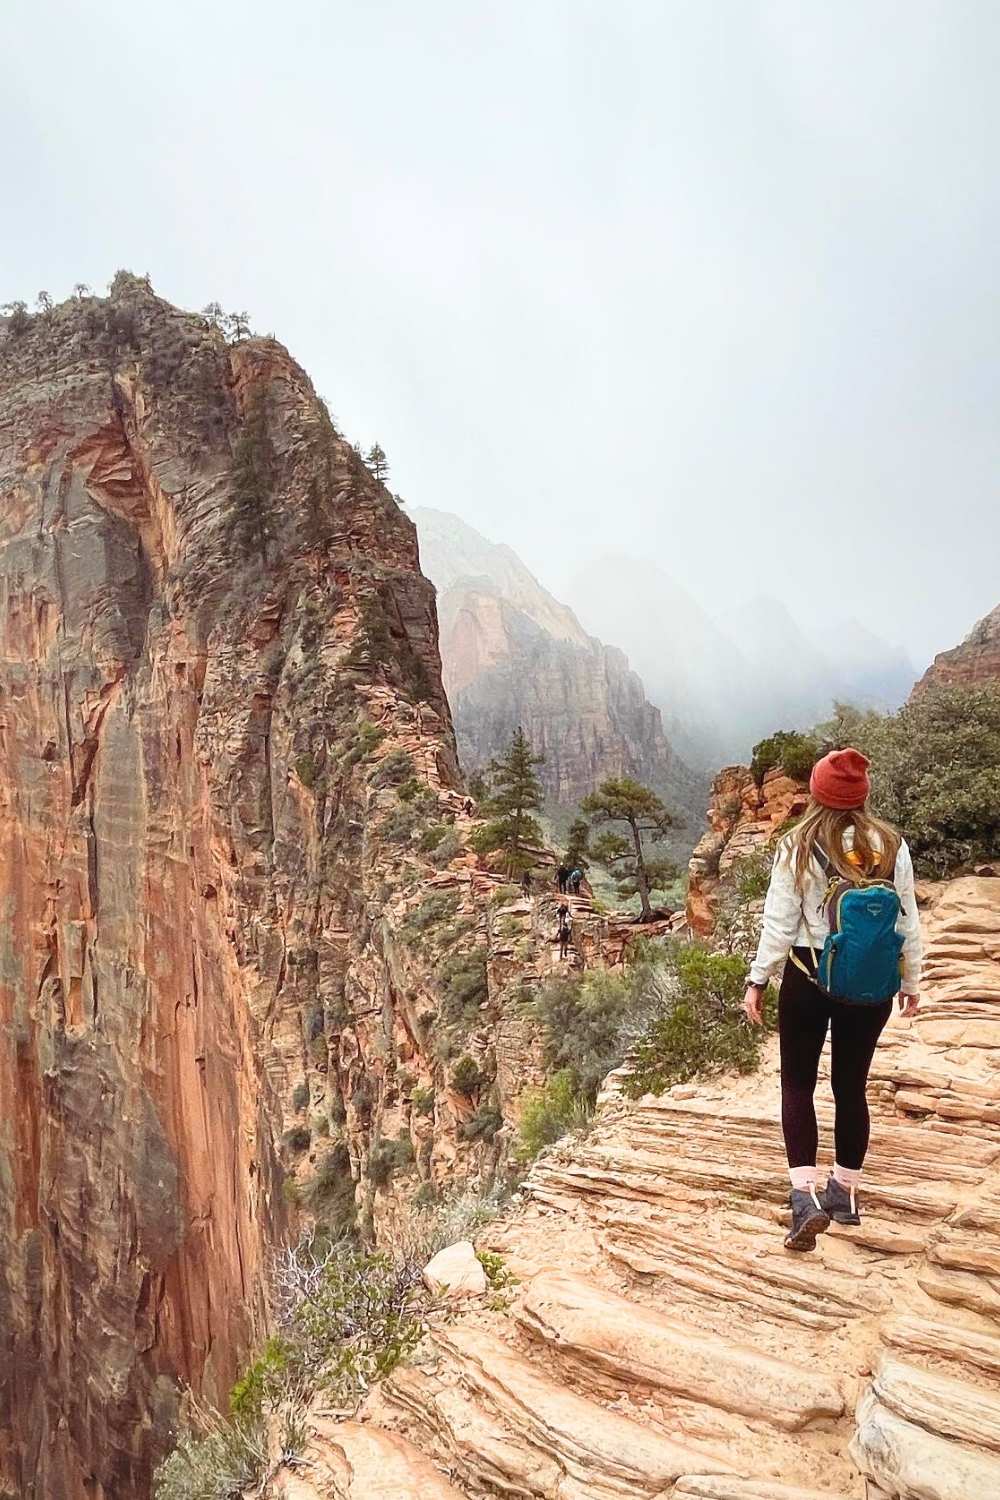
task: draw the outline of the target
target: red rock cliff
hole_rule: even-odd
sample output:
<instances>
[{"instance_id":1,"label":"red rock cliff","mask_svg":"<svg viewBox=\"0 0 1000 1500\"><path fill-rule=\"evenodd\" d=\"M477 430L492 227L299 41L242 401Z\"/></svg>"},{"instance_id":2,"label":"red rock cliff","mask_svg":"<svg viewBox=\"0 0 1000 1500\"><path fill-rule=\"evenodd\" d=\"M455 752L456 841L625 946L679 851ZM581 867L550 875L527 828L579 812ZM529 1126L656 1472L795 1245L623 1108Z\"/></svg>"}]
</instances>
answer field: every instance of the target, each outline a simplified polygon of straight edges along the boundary
<instances>
[{"instance_id":1,"label":"red rock cliff","mask_svg":"<svg viewBox=\"0 0 1000 1500\"><path fill-rule=\"evenodd\" d=\"M767 772L760 787L747 767L734 766L721 770L713 782L707 817L709 826L694 850L689 865L689 882L686 914L689 927L696 934L706 936L712 933L715 923L717 894L720 883L738 859L763 849L786 822L799 816L808 804L808 788L777 769Z\"/></svg>"},{"instance_id":2,"label":"red rock cliff","mask_svg":"<svg viewBox=\"0 0 1000 1500\"><path fill-rule=\"evenodd\" d=\"M1000 682L1000 604L978 623L960 645L937 655L913 690L914 697L930 687L958 686L971 687Z\"/></svg>"},{"instance_id":3,"label":"red rock cliff","mask_svg":"<svg viewBox=\"0 0 1000 1500\"><path fill-rule=\"evenodd\" d=\"M432 589L419 572L414 528L332 427L305 374L274 340L227 343L206 321L173 310L136 278L117 277L113 298L67 304L0 338L0 902L0 1487L35 1500L122 1500L145 1495L184 1381L221 1400L263 1319L263 1263L290 1213L281 1190L284 1133L310 1099L346 1112L355 1176L384 1106L376 1050L407 1025L394 979L393 934L382 920L384 894L401 860L372 822L387 798L370 767L405 742L424 804L453 817L457 774L452 729L441 685ZM375 1016L368 1032L349 1027L353 1014Z\"/></svg>"}]
</instances>

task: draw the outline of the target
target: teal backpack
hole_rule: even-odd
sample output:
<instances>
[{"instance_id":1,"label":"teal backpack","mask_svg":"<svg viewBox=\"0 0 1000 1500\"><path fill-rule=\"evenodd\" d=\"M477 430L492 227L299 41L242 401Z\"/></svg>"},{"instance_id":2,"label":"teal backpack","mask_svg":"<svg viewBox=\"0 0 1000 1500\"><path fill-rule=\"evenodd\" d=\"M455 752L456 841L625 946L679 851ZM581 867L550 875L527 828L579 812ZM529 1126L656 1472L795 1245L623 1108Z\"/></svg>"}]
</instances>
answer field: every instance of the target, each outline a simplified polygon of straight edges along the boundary
<instances>
[{"instance_id":1,"label":"teal backpack","mask_svg":"<svg viewBox=\"0 0 1000 1500\"><path fill-rule=\"evenodd\" d=\"M859 1005L879 1005L894 997L900 988L902 937L895 928L903 907L892 880L860 878L854 881L840 876L823 853L816 848L815 855L829 880L824 901L830 931L816 962L814 981L831 999Z\"/></svg>"}]
</instances>

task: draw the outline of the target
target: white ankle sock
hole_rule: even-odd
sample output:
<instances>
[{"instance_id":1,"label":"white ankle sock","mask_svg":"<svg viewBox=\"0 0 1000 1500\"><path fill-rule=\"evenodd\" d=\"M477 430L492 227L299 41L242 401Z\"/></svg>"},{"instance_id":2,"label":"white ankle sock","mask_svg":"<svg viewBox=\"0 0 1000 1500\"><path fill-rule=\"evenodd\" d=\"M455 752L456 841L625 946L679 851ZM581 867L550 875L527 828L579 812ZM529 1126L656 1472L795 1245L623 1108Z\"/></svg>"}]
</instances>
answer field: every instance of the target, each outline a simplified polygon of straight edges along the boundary
<instances>
[{"instance_id":1,"label":"white ankle sock","mask_svg":"<svg viewBox=\"0 0 1000 1500\"><path fill-rule=\"evenodd\" d=\"M844 1187L849 1189L858 1187L861 1176L861 1169L850 1169L834 1164L833 1177Z\"/></svg>"},{"instance_id":2,"label":"white ankle sock","mask_svg":"<svg viewBox=\"0 0 1000 1500\"><path fill-rule=\"evenodd\" d=\"M813 1165L788 1168L792 1188L796 1190L808 1190L815 1187L818 1176L818 1168Z\"/></svg>"}]
</instances>

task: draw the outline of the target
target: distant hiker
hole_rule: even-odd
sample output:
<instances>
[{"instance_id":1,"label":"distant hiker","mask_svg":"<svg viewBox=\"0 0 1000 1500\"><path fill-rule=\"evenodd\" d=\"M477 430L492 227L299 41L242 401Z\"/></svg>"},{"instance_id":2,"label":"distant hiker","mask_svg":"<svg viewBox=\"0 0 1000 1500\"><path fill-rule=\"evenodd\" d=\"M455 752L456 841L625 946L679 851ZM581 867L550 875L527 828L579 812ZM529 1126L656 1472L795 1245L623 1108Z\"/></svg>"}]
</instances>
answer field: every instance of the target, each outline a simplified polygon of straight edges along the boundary
<instances>
[{"instance_id":1,"label":"distant hiker","mask_svg":"<svg viewBox=\"0 0 1000 1500\"><path fill-rule=\"evenodd\" d=\"M568 884L569 892L575 896L579 896L582 879L582 873L578 868L574 868L569 875Z\"/></svg>"},{"instance_id":2,"label":"distant hiker","mask_svg":"<svg viewBox=\"0 0 1000 1500\"><path fill-rule=\"evenodd\" d=\"M466 798L464 805L464 810L467 816L471 816L474 811L474 803L472 798Z\"/></svg>"},{"instance_id":3,"label":"distant hiker","mask_svg":"<svg viewBox=\"0 0 1000 1500\"><path fill-rule=\"evenodd\" d=\"M568 951L572 936L572 917L569 908L565 903L558 908L558 930L559 954L560 960L565 960L568 955Z\"/></svg>"},{"instance_id":4,"label":"distant hiker","mask_svg":"<svg viewBox=\"0 0 1000 1500\"><path fill-rule=\"evenodd\" d=\"M778 998L783 1132L791 1182L792 1226L784 1242L788 1249L809 1251L833 1218L838 1224L859 1225L857 1190L871 1129L865 1089L874 1051L898 993L900 1013L912 1017L919 1004L921 947L911 855L900 833L867 811L869 761L853 748L829 753L812 768L809 805L803 817L778 845L764 908L763 927L742 1008L753 1025L762 1023L762 994L787 957ZM817 1193L818 1130L813 1098L820 1057L829 1030L831 1038L831 1082L835 1103L835 1165L823 1192Z\"/></svg>"},{"instance_id":5,"label":"distant hiker","mask_svg":"<svg viewBox=\"0 0 1000 1500\"><path fill-rule=\"evenodd\" d=\"M532 887L532 877L529 870L525 870L522 875L521 882L522 893L526 896L530 896Z\"/></svg>"},{"instance_id":6,"label":"distant hiker","mask_svg":"<svg viewBox=\"0 0 1000 1500\"><path fill-rule=\"evenodd\" d=\"M557 887L560 894L565 894L567 890L567 883L571 873L568 867L564 864L560 864L556 871L556 877Z\"/></svg>"}]
</instances>

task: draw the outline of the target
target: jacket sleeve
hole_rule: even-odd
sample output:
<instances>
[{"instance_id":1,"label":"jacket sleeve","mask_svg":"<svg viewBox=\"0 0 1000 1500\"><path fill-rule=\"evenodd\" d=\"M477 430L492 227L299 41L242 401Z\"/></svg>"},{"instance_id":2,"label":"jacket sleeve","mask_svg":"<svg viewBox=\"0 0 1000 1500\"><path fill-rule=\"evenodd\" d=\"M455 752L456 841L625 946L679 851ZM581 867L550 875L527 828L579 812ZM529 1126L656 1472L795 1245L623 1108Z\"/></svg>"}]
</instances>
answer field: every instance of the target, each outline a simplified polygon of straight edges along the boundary
<instances>
[{"instance_id":1,"label":"jacket sleeve","mask_svg":"<svg viewBox=\"0 0 1000 1500\"><path fill-rule=\"evenodd\" d=\"M919 916L914 889L914 875L911 854L905 841L902 841L897 856L894 874L894 884L901 902L901 912L896 924L896 930L904 939L902 951L902 988L908 992L916 992L919 988L921 975L922 945Z\"/></svg>"},{"instance_id":2,"label":"jacket sleeve","mask_svg":"<svg viewBox=\"0 0 1000 1500\"><path fill-rule=\"evenodd\" d=\"M790 852L787 844L779 844L774 861L763 912L763 925L756 955L750 969L750 983L765 984L781 966L798 933L802 912L801 897L795 883Z\"/></svg>"}]
</instances>

